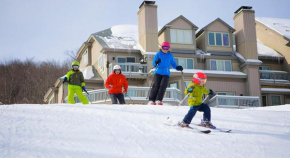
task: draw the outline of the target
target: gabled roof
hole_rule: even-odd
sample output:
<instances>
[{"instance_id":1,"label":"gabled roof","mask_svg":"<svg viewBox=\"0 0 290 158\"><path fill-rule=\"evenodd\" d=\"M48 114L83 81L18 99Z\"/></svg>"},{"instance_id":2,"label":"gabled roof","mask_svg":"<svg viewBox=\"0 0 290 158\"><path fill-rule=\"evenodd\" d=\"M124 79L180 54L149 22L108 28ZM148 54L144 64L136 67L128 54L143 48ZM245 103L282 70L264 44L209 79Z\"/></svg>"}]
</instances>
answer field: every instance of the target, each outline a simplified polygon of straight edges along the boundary
<instances>
[{"instance_id":1,"label":"gabled roof","mask_svg":"<svg viewBox=\"0 0 290 158\"><path fill-rule=\"evenodd\" d=\"M236 30L233 28L225 22L219 18L216 19L204 27L197 33L196 37L197 37L203 33L210 25L217 21L218 21L225 25L226 26L233 32Z\"/></svg>"},{"instance_id":2,"label":"gabled roof","mask_svg":"<svg viewBox=\"0 0 290 158\"><path fill-rule=\"evenodd\" d=\"M290 19L271 18L266 18L258 17L254 19L256 20L256 21L260 23L273 30L279 34L280 34L286 38L288 40L290 40Z\"/></svg>"},{"instance_id":3,"label":"gabled roof","mask_svg":"<svg viewBox=\"0 0 290 158\"><path fill-rule=\"evenodd\" d=\"M186 18L184 16L180 15L180 16L176 18L168 23L158 32L158 36L169 26L176 21L176 20L181 19L185 21L194 28L197 29L199 28Z\"/></svg>"}]
</instances>

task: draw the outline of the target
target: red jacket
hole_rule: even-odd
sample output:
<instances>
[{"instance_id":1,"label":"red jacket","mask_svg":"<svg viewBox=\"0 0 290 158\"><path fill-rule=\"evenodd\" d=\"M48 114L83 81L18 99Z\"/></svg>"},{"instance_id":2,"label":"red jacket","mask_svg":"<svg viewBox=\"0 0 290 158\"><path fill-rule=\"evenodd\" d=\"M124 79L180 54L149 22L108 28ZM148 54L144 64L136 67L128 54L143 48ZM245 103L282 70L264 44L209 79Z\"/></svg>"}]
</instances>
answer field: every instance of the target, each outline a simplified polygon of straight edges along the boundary
<instances>
[{"instance_id":1,"label":"red jacket","mask_svg":"<svg viewBox=\"0 0 290 158\"><path fill-rule=\"evenodd\" d=\"M108 90L109 88L109 94L118 94L123 92L122 89L123 86L124 88L124 92L127 92L128 87L128 83L125 76L124 75L120 73L119 75L115 74L115 72L114 72L110 75L109 75L106 81L105 85ZM108 86L111 85L112 85L112 87Z\"/></svg>"}]
</instances>

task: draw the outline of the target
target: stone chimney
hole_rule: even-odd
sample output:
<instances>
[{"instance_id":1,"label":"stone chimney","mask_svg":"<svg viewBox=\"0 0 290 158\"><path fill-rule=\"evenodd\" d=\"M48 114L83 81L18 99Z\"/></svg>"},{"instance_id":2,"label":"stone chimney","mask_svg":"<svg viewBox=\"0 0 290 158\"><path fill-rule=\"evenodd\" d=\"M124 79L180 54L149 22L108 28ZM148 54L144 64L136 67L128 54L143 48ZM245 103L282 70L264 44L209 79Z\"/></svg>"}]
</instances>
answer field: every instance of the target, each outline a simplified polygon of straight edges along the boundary
<instances>
[{"instance_id":1,"label":"stone chimney","mask_svg":"<svg viewBox=\"0 0 290 158\"><path fill-rule=\"evenodd\" d=\"M143 1L139 8L138 15L138 24L139 38L139 42L143 49L147 52L157 52L159 47L158 46L158 33L157 14L157 5L155 5L155 1Z\"/></svg>"},{"instance_id":2,"label":"stone chimney","mask_svg":"<svg viewBox=\"0 0 290 158\"><path fill-rule=\"evenodd\" d=\"M256 32L255 23L255 12L256 11L252 10L252 7L246 6L242 6L235 12L234 21L234 26L236 30L235 35L236 39L236 44L237 52L238 52L246 59L258 59L257 44Z\"/></svg>"}]
</instances>

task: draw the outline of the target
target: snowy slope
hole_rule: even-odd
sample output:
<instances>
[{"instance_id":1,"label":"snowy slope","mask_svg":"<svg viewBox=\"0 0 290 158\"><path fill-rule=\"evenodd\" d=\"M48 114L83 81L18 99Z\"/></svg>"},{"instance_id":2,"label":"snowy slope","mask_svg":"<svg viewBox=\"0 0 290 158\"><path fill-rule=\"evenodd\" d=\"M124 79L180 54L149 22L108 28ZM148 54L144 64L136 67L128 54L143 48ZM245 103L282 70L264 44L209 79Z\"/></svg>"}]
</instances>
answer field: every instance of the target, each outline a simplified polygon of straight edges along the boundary
<instances>
[{"instance_id":1,"label":"snowy slope","mask_svg":"<svg viewBox=\"0 0 290 158\"><path fill-rule=\"evenodd\" d=\"M290 145L290 105L272 107L249 109L234 109L212 108L212 122L219 127L233 129L232 133L223 133L215 131L208 135L178 128L164 125L169 115L172 121L180 121L187 112L188 107L184 106L180 107L173 113L175 106L119 105L64 105L6 105L0 106L0 158L39 157L89 157L112 158L161 158L165 157L170 158L192 157L245 158L257 158L290 157L289 147ZM201 112L197 114L192 123L198 123L202 116Z\"/></svg>"}]
</instances>

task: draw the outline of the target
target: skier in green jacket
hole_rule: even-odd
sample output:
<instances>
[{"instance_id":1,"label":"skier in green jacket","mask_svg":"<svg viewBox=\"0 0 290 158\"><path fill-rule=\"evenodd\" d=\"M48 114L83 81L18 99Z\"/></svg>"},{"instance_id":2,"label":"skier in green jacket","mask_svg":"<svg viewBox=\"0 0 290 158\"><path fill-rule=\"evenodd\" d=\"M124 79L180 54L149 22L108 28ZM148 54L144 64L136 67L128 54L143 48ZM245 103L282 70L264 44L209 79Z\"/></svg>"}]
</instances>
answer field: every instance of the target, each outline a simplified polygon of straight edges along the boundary
<instances>
[{"instance_id":1,"label":"skier in green jacket","mask_svg":"<svg viewBox=\"0 0 290 158\"><path fill-rule=\"evenodd\" d=\"M79 69L79 62L75 61L71 64L72 67L70 71L67 74L63 81L63 83L68 82L68 103L73 104L75 104L74 95L75 94L76 94L80 101L84 104L88 104L89 102L87 98L86 98L82 92L82 90L86 90L83 74Z\"/></svg>"},{"instance_id":2,"label":"skier in green jacket","mask_svg":"<svg viewBox=\"0 0 290 158\"><path fill-rule=\"evenodd\" d=\"M190 109L187 114L184 118L182 122L180 124L181 127L187 127L191 122L197 111L199 111L204 112L203 119L200 125L206 127L215 129L216 128L211 122L211 112L210 108L207 104L203 103L202 102L202 98L204 94L211 94L215 93L210 89L208 89L205 87L206 79L207 81L207 77L204 73L200 72L198 72L193 75L193 81L190 82L188 87L184 92L186 96L189 92L188 99L188 103L190 107Z\"/></svg>"}]
</instances>

